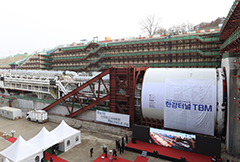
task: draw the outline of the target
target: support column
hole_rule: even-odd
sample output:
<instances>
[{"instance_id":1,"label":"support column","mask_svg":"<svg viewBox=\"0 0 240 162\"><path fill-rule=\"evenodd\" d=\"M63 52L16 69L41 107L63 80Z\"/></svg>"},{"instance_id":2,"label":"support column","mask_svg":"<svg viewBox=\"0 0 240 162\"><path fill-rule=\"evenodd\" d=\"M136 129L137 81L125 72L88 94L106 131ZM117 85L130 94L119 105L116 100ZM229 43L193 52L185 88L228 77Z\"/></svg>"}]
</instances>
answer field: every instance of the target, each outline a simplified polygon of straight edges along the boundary
<instances>
[{"instance_id":1,"label":"support column","mask_svg":"<svg viewBox=\"0 0 240 162\"><path fill-rule=\"evenodd\" d=\"M9 107L12 107L12 103L13 99L11 97L9 100Z\"/></svg>"},{"instance_id":2,"label":"support column","mask_svg":"<svg viewBox=\"0 0 240 162\"><path fill-rule=\"evenodd\" d=\"M116 90L117 86L116 79L116 68L110 68L110 103L109 101L110 112L116 112Z\"/></svg>"}]
</instances>

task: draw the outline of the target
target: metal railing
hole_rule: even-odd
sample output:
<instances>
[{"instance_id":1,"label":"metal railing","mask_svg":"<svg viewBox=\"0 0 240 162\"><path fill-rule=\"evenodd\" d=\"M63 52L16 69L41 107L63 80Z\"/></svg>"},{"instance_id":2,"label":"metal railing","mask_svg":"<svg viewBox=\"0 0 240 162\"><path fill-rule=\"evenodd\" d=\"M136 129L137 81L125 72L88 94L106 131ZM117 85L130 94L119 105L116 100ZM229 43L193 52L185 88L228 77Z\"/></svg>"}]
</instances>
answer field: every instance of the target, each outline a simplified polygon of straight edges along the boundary
<instances>
[{"instance_id":1,"label":"metal railing","mask_svg":"<svg viewBox=\"0 0 240 162\"><path fill-rule=\"evenodd\" d=\"M228 45L235 40L240 37L240 27L238 27L238 29L224 42L220 48L221 51L223 48L224 48Z\"/></svg>"},{"instance_id":2,"label":"metal railing","mask_svg":"<svg viewBox=\"0 0 240 162\"><path fill-rule=\"evenodd\" d=\"M225 26L232 14L239 1L240 0L235 0L231 8L230 9L228 14L224 22L222 27L221 32L223 31Z\"/></svg>"}]
</instances>

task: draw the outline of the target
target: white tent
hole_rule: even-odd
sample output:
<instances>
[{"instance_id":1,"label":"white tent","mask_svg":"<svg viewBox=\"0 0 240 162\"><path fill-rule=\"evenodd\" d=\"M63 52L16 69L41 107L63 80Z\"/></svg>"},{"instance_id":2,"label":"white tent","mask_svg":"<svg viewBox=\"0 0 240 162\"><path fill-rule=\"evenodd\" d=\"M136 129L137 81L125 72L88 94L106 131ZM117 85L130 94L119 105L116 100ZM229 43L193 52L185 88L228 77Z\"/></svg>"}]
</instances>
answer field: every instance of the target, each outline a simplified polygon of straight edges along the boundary
<instances>
[{"instance_id":1,"label":"white tent","mask_svg":"<svg viewBox=\"0 0 240 162\"><path fill-rule=\"evenodd\" d=\"M43 151L47 149L52 146L61 142L62 142L64 141L60 138L56 136L51 134L44 126L41 131L35 136L32 139L28 140L28 143L34 145L34 146L39 148L43 150Z\"/></svg>"},{"instance_id":2,"label":"white tent","mask_svg":"<svg viewBox=\"0 0 240 162\"><path fill-rule=\"evenodd\" d=\"M71 127L68 124L67 125L63 119L62 121L55 129L50 132L51 134L56 136L62 139L63 139L63 143L60 143L59 146L59 150L66 152L68 150L77 145L81 143L81 133L80 131L75 129Z\"/></svg>"},{"instance_id":3,"label":"white tent","mask_svg":"<svg viewBox=\"0 0 240 162\"><path fill-rule=\"evenodd\" d=\"M27 142L20 136L19 136L17 140L10 146L4 150L0 152L0 160L2 160L2 161L6 158L10 160L8 161L15 162L25 162L40 161L43 157L43 151L40 149L32 145Z\"/></svg>"}]
</instances>

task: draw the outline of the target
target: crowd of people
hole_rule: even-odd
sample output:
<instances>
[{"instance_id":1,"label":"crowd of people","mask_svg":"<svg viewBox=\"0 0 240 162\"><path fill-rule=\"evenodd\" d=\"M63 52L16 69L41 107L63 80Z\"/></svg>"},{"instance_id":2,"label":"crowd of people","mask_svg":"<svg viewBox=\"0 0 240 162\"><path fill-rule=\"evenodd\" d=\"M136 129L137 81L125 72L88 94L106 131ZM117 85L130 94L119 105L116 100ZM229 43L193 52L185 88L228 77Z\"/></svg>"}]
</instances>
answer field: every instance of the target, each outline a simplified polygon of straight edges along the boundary
<instances>
[{"instance_id":1,"label":"crowd of people","mask_svg":"<svg viewBox=\"0 0 240 162\"><path fill-rule=\"evenodd\" d=\"M118 150L120 154L124 153L125 147L128 142L128 137L127 134L124 138L123 136L122 139L116 139L116 149L113 149L112 155L114 159L117 159L117 152ZM107 146L103 144L101 147L105 156L106 159L108 156ZM52 148L52 152L53 156L55 153L55 156L58 152L59 147L58 145L54 145ZM90 148L90 157L92 157L94 148ZM45 152L44 150L43 156L44 156L41 161L41 162L45 161L43 160L45 156ZM51 156L50 158L50 162L53 162L54 160Z\"/></svg>"},{"instance_id":2,"label":"crowd of people","mask_svg":"<svg viewBox=\"0 0 240 162\"><path fill-rule=\"evenodd\" d=\"M124 138L123 136L122 139L116 139L116 149L113 149L112 156L115 158L113 159L117 159L117 152L118 150L120 154L124 153L125 147L128 142L128 138L127 134ZM103 144L101 147L103 151L103 153L105 156L106 159L108 157L108 153L107 149L108 149L106 145ZM93 153L93 148L90 148L90 157L92 157Z\"/></svg>"}]
</instances>

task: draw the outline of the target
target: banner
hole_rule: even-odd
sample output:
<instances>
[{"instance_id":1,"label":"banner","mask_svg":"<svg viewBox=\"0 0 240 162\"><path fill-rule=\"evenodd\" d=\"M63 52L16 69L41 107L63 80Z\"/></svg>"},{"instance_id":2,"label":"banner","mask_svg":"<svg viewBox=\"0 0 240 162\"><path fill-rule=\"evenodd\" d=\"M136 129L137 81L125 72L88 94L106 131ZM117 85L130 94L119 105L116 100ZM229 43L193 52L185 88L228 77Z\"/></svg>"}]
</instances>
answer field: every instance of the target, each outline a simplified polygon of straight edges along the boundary
<instances>
[{"instance_id":1,"label":"banner","mask_svg":"<svg viewBox=\"0 0 240 162\"><path fill-rule=\"evenodd\" d=\"M102 111L97 110L96 113L96 121L110 124L126 127L130 127L130 115L121 114L117 113L114 113Z\"/></svg>"},{"instance_id":2,"label":"banner","mask_svg":"<svg viewBox=\"0 0 240 162\"><path fill-rule=\"evenodd\" d=\"M215 125L214 119L216 107L216 87L214 84L214 79L204 80L182 79L168 79L168 77L165 81L164 106L164 127L169 128L204 134L210 135L214 135L214 123Z\"/></svg>"}]
</instances>

